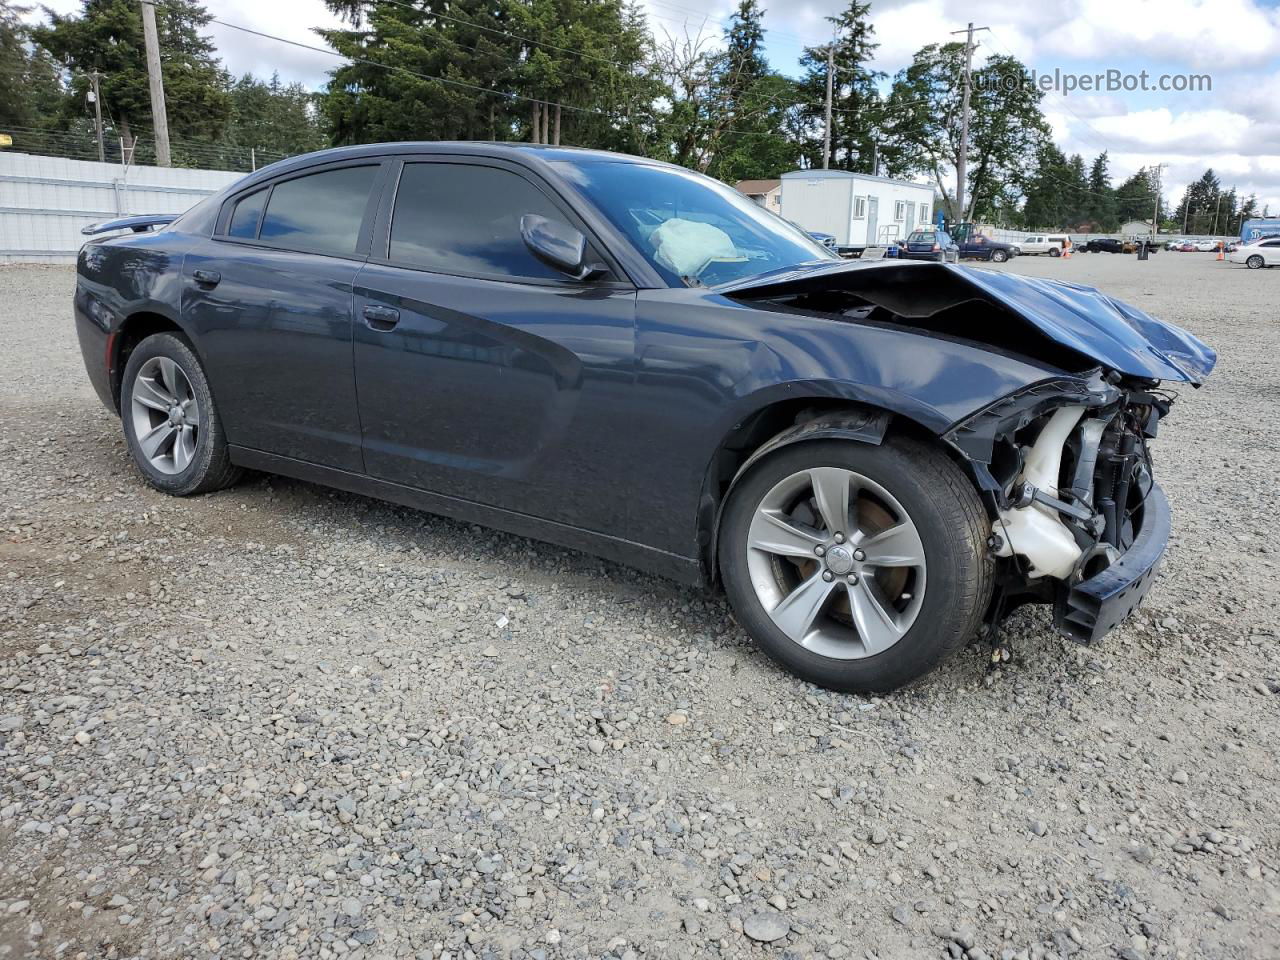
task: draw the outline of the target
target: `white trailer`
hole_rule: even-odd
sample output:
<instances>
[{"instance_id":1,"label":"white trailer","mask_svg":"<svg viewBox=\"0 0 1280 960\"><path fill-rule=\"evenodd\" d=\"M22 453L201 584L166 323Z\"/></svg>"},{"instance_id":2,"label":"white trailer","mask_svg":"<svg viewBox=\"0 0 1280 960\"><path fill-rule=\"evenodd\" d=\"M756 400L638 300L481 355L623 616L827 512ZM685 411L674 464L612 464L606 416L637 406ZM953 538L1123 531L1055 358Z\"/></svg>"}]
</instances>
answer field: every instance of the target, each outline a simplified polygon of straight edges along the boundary
<instances>
[{"instance_id":1,"label":"white trailer","mask_svg":"<svg viewBox=\"0 0 1280 960\"><path fill-rule=\"evenodd\" d=\"M781 174L781 215L807 231L831 234L841 252L858 255L868 246L887 246L905 238L916 226L927 225L932 221L934 194L932 186L842 170L799 170Z\"/></svg>"}]
</instances>

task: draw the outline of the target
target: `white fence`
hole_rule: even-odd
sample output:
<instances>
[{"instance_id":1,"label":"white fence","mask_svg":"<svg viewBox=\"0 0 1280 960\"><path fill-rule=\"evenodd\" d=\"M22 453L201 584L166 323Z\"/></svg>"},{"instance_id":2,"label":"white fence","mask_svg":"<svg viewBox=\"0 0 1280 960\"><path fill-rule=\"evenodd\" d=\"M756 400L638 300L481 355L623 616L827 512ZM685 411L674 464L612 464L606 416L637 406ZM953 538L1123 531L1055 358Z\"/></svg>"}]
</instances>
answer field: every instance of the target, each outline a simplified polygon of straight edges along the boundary
<instances>
[{"instance_id":1,"label":"white fence","mask_svg":"<svg viewBox=\"0 0 1280 960\"><path fill-rule=\"evenodd\" d=\"M0 153L0 262L73 263L84 238L80 228L93 222L131 214L178 214L245 175L237 172L121 165L24 154Z\"/></svg>"}]
</instances>

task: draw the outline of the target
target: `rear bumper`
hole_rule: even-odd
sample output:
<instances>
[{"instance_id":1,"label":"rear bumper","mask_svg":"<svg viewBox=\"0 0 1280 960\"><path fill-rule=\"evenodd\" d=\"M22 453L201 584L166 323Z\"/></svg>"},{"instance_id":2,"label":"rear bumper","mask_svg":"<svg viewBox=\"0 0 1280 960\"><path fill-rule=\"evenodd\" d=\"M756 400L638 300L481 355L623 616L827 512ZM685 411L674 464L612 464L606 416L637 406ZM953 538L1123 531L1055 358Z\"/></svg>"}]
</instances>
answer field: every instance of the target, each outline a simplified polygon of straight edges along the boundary
<instances>
[{"instance_id":1,"label":"rear bumper","mask_svg":"<svg viewBox=\"0 0 1280 960\"><path fill-rule=\"evenodd\" d=\"M107 409L113 412L117 410L112 387L112 372L111 367L115 335L99 320L90 315L87 299L77 290L74 307L74 316L77 335L88 378L99 398Z\"/></svg>"},{"instance_id":2,"label":"rear bumper","mask_svg":"<svg viewBox=\"0 0 1280 960\"><path fill-rule=\"evenodd\" d=\"M1162 561L1171 530L1171 515L1168 501L1160 487L1153 483L1143 507L1142 521L1131 547L1121 558L1101 573L1072 587L1055 606L1055 623L1065 635L1081 643L1096 642L1131 614L1141 603L1154 581Z\"/></svg>"}]
</instances>

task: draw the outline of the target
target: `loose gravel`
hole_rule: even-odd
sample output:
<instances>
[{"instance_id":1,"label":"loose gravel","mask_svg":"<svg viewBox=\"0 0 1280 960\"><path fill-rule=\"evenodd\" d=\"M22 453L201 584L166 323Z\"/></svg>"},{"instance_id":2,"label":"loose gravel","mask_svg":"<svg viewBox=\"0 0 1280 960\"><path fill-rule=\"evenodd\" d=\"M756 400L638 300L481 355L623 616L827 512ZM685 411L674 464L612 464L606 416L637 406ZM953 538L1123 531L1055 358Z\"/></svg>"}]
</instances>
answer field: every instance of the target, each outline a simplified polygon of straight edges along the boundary
<instances>
[{"instance_id":1,"label":"loose gravel","mask_svg":"<svg viewBox=\"0 0 1280 960\"><path fill-rule=\"evenodd\" d=\"M755 652L729 618L724 601L572 552L298 482L256 475L228 492L182 501L146 488L128 460L117 421L100 407L85 378L69 315L73 276L67 268L0 267L0 933L0 956L54 958L700 958L704 957L1231 958L1280 957L1280 668L1276 660L1276 517L1280 512L1280 271L1250 272L1203 255L1162 253L1146 263L1118 255L1018 259L1004 269L1091 282L1200 334L1222 353L1220 367L1203 391L1184 390L1155 447L1158 473L1175 507L1175 533L1161 578L1142 613L1093 649L1056 638L1044 611L1021 611L1008 625L1015 658L992 672L984 649L972 645L917 688L885 698L834 695L788 677Z\"/></svg>"}]
</instances>

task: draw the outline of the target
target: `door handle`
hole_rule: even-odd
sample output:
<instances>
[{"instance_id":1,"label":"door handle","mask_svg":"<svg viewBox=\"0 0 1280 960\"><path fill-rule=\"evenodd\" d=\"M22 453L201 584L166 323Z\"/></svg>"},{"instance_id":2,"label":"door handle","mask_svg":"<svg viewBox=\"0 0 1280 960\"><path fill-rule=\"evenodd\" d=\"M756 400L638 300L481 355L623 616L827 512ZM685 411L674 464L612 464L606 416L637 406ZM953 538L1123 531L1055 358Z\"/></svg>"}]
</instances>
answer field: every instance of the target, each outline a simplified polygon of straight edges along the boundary
<instances>
[{"instance_id":1,"label":"door handle","mask_svg":"<svg viewBox=\"0 0 1280 960\"><path fill-rule=\"evenodd\" d=\"M368 327L376 331L384 332L392 330L398 323L401 315L397 309L384 306L368 305L363 308L362 313Z\"/></svg>"},{"instance_id":2,"label":"door handle","mask_svg":"<svg viewBox=\"0 0 1280 960\"><path fill-rule=\"evenodd\" d=\"M197 284L208 287L214 287L220 282L221 276L219 272L200 269L195 269L192 275Z\"/></svg>"}]
</instances>

